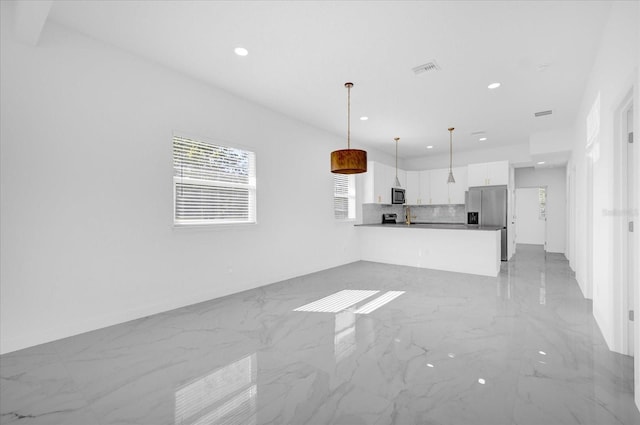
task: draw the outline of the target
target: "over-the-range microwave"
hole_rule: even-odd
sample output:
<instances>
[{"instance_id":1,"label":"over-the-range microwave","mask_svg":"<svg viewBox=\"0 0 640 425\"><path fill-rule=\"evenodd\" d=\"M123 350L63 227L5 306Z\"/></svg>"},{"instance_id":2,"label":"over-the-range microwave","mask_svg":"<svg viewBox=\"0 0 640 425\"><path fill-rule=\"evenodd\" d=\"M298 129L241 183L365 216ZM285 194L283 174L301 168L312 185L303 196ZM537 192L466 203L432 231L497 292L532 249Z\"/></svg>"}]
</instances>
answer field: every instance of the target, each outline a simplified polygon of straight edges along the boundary
<instances>
[{"instance_id":1,"label":"over-the-range microwave","mask_svg":"<svg viewBox=\"0 0 640 425\"><path fill-rule=\"evenodd\" d=\"M391 200L392 204L404 204L405 202L405 190L400 188L391 188Z\"/></svg>"}]
</instances>

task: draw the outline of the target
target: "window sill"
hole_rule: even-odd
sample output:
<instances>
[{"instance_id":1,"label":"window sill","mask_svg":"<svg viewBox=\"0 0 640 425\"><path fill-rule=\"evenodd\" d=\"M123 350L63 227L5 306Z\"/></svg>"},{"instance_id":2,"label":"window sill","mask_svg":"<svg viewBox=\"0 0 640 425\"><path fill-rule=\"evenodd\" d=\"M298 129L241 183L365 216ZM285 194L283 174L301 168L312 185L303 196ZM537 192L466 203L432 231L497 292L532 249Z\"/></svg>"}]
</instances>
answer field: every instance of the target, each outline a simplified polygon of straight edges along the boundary
<instances>
[{"instance_id":1,"label":"window sill","mask_svg":"<svg viewBox=\"0 0 640 425\"><path fill-rule=\"evenodd\" d=\"M173 223L173 229L186 230L190 229L195 230L219 230L232 229L245 228L257 225L257 222L237 222L235 223L209 223L187 224Z\"/></svg>"}]
</instances>

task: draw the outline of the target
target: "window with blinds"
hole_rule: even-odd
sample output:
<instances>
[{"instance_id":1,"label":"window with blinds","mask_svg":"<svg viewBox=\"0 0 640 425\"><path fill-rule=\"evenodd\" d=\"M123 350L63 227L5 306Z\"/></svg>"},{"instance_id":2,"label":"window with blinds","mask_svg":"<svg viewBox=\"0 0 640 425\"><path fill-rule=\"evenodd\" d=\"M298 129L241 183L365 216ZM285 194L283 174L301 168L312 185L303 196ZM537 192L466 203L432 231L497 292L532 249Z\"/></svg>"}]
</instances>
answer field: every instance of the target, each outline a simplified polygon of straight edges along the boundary
<instances>
[{"instance_id":1,"label":"window with blinds","mask_svg":"<svg viewBox=\"0 0 640 425\"><path fill-rule=\"evenodd\" d=\"M226 146L217 145L175 136L173 140L174 185L174 224L187 225L242 223L256 223L256 187L255 156L253 152Z\"/></svg>"},{"instance_id":2,"label":"window with blinds","mask_svg":"<svg viewBox=\"0 0 640 425\"><path fill-rule=\"evenodd\" d=\"M348 220L356 218L355 210L356 206L355 175L334 174L334 215L337 220Z\"/></svg>"}]
</instances>

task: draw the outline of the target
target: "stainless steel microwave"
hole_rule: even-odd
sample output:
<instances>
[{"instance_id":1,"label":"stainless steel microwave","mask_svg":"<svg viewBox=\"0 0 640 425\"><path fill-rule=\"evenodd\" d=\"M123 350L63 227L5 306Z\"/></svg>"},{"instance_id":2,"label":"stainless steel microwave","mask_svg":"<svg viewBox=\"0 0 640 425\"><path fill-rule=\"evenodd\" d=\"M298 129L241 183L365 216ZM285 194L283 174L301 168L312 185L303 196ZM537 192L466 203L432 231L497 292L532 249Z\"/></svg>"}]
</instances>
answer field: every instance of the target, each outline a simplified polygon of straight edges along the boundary
<instances>
[{"instance_id":1,"label":"stainless steel microwave","mask_svg":"<svg viewBox=\"0 0 640 425\"><path fill-rule=\"evenodd\" d=\"M392 204L404 204L405 202L405 190L400 188L391 188L391 200Z\"/></svg>"}]
</instances>

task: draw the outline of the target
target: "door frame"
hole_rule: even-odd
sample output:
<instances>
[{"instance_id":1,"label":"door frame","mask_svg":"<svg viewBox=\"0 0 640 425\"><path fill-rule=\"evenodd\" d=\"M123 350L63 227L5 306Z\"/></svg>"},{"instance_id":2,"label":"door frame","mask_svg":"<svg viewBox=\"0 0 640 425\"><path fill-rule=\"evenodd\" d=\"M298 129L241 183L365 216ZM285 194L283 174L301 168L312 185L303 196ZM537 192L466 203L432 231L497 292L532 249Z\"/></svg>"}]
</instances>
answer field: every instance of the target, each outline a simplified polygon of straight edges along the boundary
<instances>
[{"instance_id":1,"label":"door frame","mask_svg":"<svg viewBox=\"0 0 640 425\"><path fill-rule=\"evenodd\" d=\"M629 215L634 206L628 198L628 181L634 178L634 172L638 172L638 163L633 163L635 170L631 170L631 176L629 176L628 163L627 116L629 109L638 107L633 103L633 88L623 98L615 112L614 135L614 211L614 260L613 275L614 281L620 282L621 295L618 301L618 308L617 321L621 330L622 341L620 346L623 354L632 355L638 352L638 342L632 335L634 322L637 326L638 318L631 322L628 315L629 310L633 310L637 318L638 312L638 307L635 303L635 298L639 290L637 283L637 276L630 275L630 270L633 266L629 258L629 239L633 237L628 230ZM632 161L636 162L637 155L634 153ZM634 220L637 227L637 216ZM633 247L637 253L638 247ZM639 199L635 199L636 206ZM638 127L636 122L633 127ZM634 151L639 148L633 147Z\"/></svg>"},{"instance_id":2,"label":"door frame","mask_svg":"<svg viewBox=\"0 0 640 425\"><path fill-rule=\"evenodd\" d=\"M548 185L529 185L527 186L519 186L515 188L514 193L514 214L515 218L514 233L514 241L516 240L517 236L518 217L517 212L517 193L518 189L545 189L545 193L548 194ZM543 248L546 257L548 237L547 239L548 226L547 223L548 211L545 204L545 209L544 232L544 237ZM515 243L517 244L517 240Z\"/></svg>"}]
</instances>

